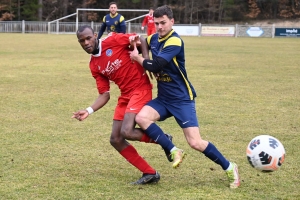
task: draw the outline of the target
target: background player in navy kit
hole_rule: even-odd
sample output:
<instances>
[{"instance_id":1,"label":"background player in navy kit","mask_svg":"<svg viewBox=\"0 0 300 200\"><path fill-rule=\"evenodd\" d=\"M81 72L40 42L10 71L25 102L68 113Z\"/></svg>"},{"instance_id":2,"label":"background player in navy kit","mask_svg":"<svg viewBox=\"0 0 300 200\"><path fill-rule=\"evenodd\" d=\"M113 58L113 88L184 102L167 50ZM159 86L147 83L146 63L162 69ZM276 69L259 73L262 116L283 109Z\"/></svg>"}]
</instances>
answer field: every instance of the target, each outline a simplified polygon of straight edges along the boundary
<instances>
[{"instance_id":1,"label":"background player in navy kit","mask_svg":"<svg viewBox=\"0 0 300 200\"><path fill-rule=\"evenodd\" d=\"M158 73L157 82L158 93L157 97L145 105L136 117L136 121L145 132L152 138L159 138L155 141L160 144L163 148L170 150L174 160L173 167L176 167L181 162L185 155L185 152L181 150L174 151L173 148L176 148L172 142L164 138L162 130L154 122L161 121L173 116L183 131L188 144L194 149L201 152L211 160L222 167L226 172L229 182L231 188L237 188L240 184L238 169L236 164L228 161L218 150L213 144L201 138L195 107L195 101L196 93L192 85L188 79L185 65L184 44L181 38L172 28L174 23L173 14L171 8L167 6L158 7L154 12L154 20L157 33L147 37L147 42L152 54L153 61L139 56L136 48L131 53L131 59L135 60L140 63L143 67L151 72Z\"/></svg>"},{"instance_id":2,"label":"background player in navy kit","mask_svg":"<svg viewBox=\"0 0 300 200\"><path fill-rule=\"evenodd\" d=\"M125 19L121 14L117 13L118 8L117 7L117 3L115 2L110 2L109 7L109 9L110 13L104 16L103 21L103 23L100 29L98 34L97 39L101 38L107 27L107 33L113 32L122 33L126 33L126 26Z\"/></svg>"}]
</instances>

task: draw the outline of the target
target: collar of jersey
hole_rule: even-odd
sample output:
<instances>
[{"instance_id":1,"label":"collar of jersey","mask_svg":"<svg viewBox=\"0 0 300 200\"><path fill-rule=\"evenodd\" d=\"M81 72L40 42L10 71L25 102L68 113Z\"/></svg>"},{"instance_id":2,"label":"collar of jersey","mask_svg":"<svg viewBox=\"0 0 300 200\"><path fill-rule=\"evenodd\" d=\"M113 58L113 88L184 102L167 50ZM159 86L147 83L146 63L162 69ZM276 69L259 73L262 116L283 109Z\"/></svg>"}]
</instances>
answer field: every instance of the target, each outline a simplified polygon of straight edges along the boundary
<instances>
[{"instance_id":1,"label":"collar of jersey","mask_svg":"<svg viewBox=\"0 0 300 200\"><path fill-rule=\"evenodd\" d=\"M102 41L103 40L99 39L99 53L94 55L95 54L91 55L95 57L100 57L101 55L102 48L100 47L102 47L101 43L102 45Z\"/></svg>"},{"instance_id":2,"label":"collar of jersey","mask_svg":"<svg viewBox=\"0 0 300 200\"><path fill-rule=\"evenodd\" d=\"M169 38L170 34L171 36L174 31L173 29L172 29L169 34L162 38L159 38L158 41L161 42Z\"/></svg>"},{"instance_id":3,"label":"collar of jersey","mask_svg":"<svg viewBox=\"0 0 300 200\"><path fill-rule=\"evenodd\" d=\"M117 11L116 13L113 17L111 13L110 16L112 18L113 18L117 16L118 15Z\"/></svg>"}]
</instances>

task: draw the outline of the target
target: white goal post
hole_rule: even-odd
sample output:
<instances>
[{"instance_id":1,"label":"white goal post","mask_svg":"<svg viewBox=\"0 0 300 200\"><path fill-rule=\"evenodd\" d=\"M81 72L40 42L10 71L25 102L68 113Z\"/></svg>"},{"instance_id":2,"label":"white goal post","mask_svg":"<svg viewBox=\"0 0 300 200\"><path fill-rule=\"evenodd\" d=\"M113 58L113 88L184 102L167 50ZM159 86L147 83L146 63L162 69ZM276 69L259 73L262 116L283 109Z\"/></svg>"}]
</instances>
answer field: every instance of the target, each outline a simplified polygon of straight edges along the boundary
<instances>
[{"instance_id":1,"label":"white goal post","mask_svg":"<svg viewBox=\"0 0 300 200\"><path fill-rule=\"evenodd\" d=\"M142 15L138 17L128 20L125 21L126 23L143 17L147 15L149 11L149 9L118 9L118 13L119 11L122 12L147 12L147 14ZM93 9L81 8L77 8L76 11L76 30L78 30L79 13L79 11L109 11L109 9Z\"/></svg>"},{"instance_id":2,"label":"white goal post","mask_svg":"<svg viewBox=\"0 0 300 200\"><path fill-rule=\"evenodd\" d=\"M52 23L56 23L56 32L58 35L59 31L59 22L62 20L70 17L76 15L76 27L75 31L79 30L78 29L79 19L79 11L105 11L109 12L109 9L93 9L81 8L77 8L76 11L76 13L71 14L61 18L48 22L48 34L52 33L51 32L51 25ZM125 21L127 24L128 22L128 32L132 31L131 30L131 24L130 22L137 19L141 18L147 15L149 11L148 9L118 9L118 13L119 11L130 12L147 12L147 14L142 15L132 19L126 20Z\"/></svg>"}]
</instances>

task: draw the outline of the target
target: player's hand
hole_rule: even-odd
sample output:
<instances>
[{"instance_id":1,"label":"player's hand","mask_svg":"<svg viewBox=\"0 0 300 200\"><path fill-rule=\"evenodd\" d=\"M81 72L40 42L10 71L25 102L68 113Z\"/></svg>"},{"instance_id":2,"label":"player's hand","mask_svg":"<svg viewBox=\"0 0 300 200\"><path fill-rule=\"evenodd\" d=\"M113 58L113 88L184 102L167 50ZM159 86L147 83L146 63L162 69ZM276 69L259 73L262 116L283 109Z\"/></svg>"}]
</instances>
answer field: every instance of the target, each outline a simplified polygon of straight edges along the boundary
<instances>
[{"instance_id":1,"label":"player's hand","mask_svg":"<svg viewBox=\"0 0 300 200\"><path fill-rule=\"evenodd\" d=\"M130 59L133 61L137 59L138 56L139 58L139 53L137 49L135 42L133 45L134 48L133 51L128 52L130 53Z\"/></svg>"},{"instance_id":2,"label":"player's hand","mask_svg":"<svg viewBox=\"0 0 300 200\"><path fill-rule=\"evenodd\" d=\"M154 73L147 70L144 71L147 71L151 79L152 80L153 80L153 76L155 76L155 74ZM157 78L156 77L156 79L157 79Z\"/></svg>"},{"instance_id":3,"label":"player's hand","mask_svg":"<svg viewBox=\"0 0 300 200\"><path fill-rule=\"evenodd\" d=\"M82 121L88 117L89 115L88 111L86 110L80 110L76 112L73 112L73 116L70 118L74 118L80 121Z\"/></svg>"},{"instance_id":4,"label":"player's hand","mask_svg":"<svg viewBox=\"0 0 300 200\"><path fill-rule=\"evenodd\" d=\"M157 80L160 76L160 73L153 73L153 74Z\"/></svg>"},{"instance_id":5,"label":"player's hand","mask_svg":"<svg viewBox=\"0 0 300 200\"><path fill-rule=\"evenodd\" d=\"M135 43L136 46L140 46L141 45L140 36L138 35L132 35L134 36L130 36L129 39L130 44L132 47Z\"/></svg>"}]
</instances>

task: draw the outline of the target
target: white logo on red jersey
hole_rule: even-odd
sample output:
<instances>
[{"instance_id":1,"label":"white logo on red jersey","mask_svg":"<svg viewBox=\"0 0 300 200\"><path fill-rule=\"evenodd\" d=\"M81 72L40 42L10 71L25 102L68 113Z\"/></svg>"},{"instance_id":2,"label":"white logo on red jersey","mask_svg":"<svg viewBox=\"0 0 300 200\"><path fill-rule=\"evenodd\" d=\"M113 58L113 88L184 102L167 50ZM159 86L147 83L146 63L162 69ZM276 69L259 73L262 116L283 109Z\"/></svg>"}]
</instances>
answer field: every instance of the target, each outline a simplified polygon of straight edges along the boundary
<instances>
[{"instance_id":1,"label":"white logo on red jersey","mask_svg":"<svg viewBox=\"0 0 300 200\"><path fill-rule=\"evenodd\" d=\"M116 59L115 61L111 62L110 61L108 62L106 67L102 72L102 74L106 74L105 73L109 76L121 67L122 60Z\"/></svg>"}]
</instances>

